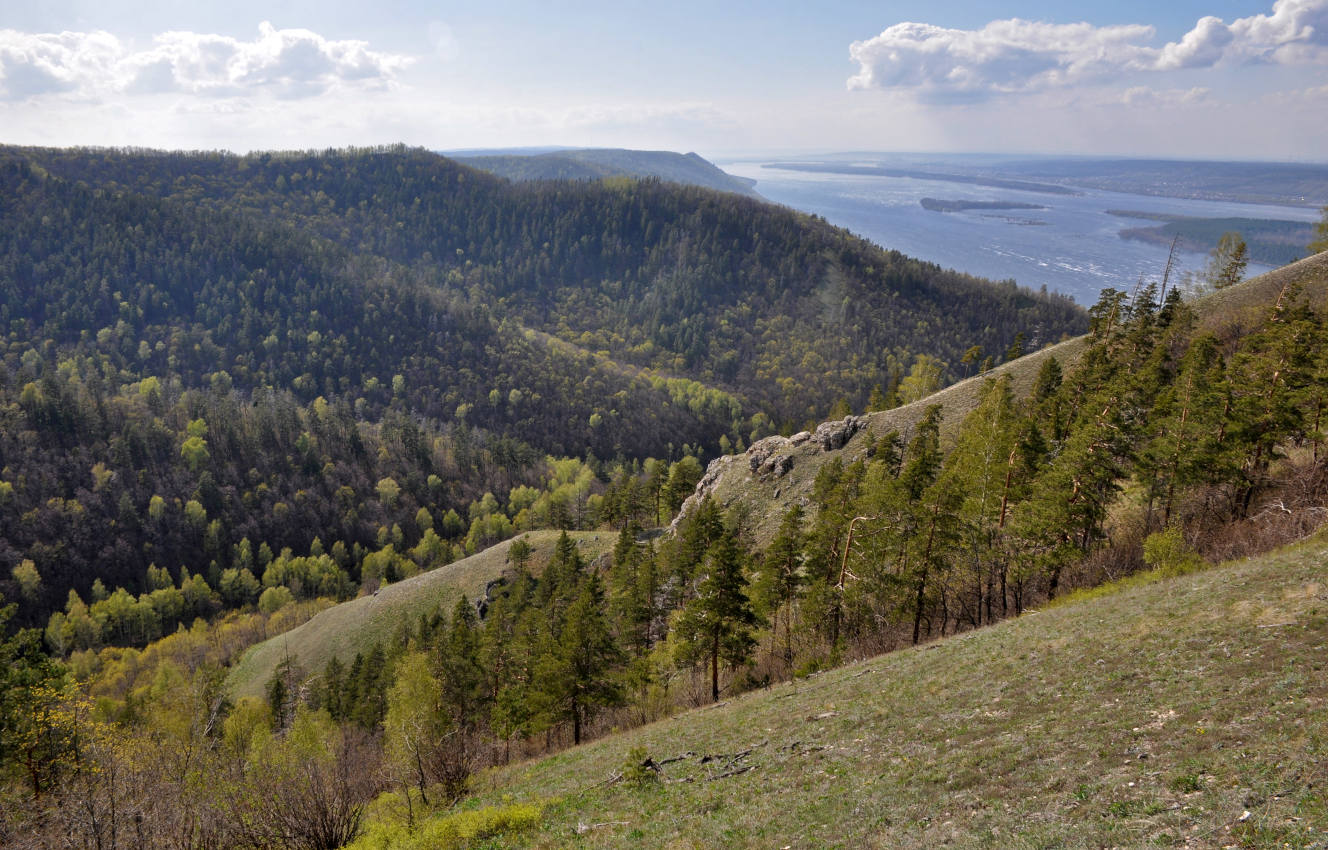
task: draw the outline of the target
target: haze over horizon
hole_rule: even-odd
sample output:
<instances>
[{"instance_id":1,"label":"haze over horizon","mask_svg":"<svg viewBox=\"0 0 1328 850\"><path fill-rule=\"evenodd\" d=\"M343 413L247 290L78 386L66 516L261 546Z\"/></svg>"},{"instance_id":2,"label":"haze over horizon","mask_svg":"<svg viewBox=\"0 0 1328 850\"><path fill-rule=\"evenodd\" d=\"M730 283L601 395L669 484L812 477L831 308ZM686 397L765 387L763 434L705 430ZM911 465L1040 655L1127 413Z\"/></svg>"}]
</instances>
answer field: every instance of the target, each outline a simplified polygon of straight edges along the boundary
<instances>
[{"instance_id":1,"label":"haze over horizon","mask_svg":"<svg viewBox=\"0 0 1328 850\"><path fill-rule=\"evenodd\" d=\"M523 0L438 6L412 0L366 4L296 2L277 7L252 1L172 5L155 0L58 0L39 4L9 4L0 14L0 143L52 145L99 145L236 150L335 147L398 142L440 149L562 145L698 151L707 156L858 150L1061 154L1324 161L1322 130L1328 126L1328 0L1186 0L1162 5L1135 0L1067 5L1043 0L863 3L859 2L731 4L584 3L571 10Z\"/></svg>"}]
</instances>

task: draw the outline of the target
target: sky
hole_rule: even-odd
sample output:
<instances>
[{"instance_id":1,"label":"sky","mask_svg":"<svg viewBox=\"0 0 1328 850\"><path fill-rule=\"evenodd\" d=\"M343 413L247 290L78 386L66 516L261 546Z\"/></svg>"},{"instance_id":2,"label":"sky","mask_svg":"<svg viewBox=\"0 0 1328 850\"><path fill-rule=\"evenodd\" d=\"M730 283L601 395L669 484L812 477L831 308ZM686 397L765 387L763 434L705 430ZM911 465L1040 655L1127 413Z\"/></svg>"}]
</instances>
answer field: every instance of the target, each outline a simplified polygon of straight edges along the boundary
<instances>
[{"instance_id":1,"label":"sky","mask_svg":"<svg viewBox=\"0 0 1328 850\"><path fill-rule=\"evenodd\" d=\"M564 145L695 151L711 157L851 151L976 152L1328 161L1328 0L1002 0L877 0L770 0L766 2L594 0L294 2L139 0L6 0L0 7L0 143L127 146L216 150L305 149L404 142L437 150Z\"/></svg>"}]
</instances>

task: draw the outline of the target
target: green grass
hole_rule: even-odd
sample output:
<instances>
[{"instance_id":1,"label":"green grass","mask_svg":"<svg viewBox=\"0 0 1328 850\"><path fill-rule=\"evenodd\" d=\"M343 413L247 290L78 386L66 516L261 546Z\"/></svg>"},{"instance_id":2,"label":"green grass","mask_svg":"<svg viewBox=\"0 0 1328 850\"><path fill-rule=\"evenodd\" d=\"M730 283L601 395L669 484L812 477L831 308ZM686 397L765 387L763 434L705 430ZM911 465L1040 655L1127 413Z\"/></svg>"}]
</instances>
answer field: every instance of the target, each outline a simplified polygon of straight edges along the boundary
<instances>
[{"instance_id":1,"label":"green grass","mask_svg":"<svg viewBox=\"0 0 1328 850\"><path fill-rule=\"evenodd\" d=\"M288 653L308 672L320 672L334 656L348 663L358 651L366 651L375 643L391 640L403 624L413 626L422 615L441 609L449 613L461 593L471 600L479 599L489 581L499 577L508 566L507 553L511 541L504 542L464 559L382 588L376 594L359 598L323 611L301 626L250 648L228 675L227 684L233 697L258 696ZM611 551L616 539L616 531L568 532L587 562ZM560 531L538 531L524 535L534 550L530 569L537 574L548 560Z\"/></svg>"},{"instance_id":2,"label":"green grass","mask_svg":"<svg viewBox=\"0 0 1328 850\"><path fill-rule=\"evenodd\" d=\"M479 776L469 806L548 803L538 826L492 846L1019 848L1192 847L1320 847L1328 839L1328 535L1263 557L1160 580L1119 585L1115 592L1045 609L998 625L771 688L557 754ZM642 751L664 765L656 782L613 781Z\"/></svg>"}]
</instances>

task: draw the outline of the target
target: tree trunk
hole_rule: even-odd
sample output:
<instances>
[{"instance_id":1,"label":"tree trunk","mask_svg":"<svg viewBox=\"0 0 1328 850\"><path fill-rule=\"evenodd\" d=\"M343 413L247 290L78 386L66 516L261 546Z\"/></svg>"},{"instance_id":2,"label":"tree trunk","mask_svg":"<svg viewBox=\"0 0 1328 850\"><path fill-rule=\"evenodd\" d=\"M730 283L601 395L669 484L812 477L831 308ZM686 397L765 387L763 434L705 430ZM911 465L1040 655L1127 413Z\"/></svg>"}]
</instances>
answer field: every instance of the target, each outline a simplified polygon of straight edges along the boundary
<instances>
[{"instance_id":1,"label":"tree trunk","mask_svg":"<svg viewBox=\"0 0 1328 850\"><path fill-rule=\"evenodd\" d=\"M914 645L918 644L920 636L920 629L925 599L925 591L929 570L929 565L934 539L934 534L939 512L939 501L934 506L929 529L928 538L921 566L922 569L917 586L912 642Z\"/></svg>"},{"instance_id":2,"label":"tree trunk","mask_svg":"<svg viewBox=\"0 0 1328 850\"><path fill-rule=\"evenodd\" d=\"M924 561L923 571L917 585L917 589L915 605L915 612L912 636L912 643L915 645L919 643L921 623L923 614L923 609L925 598L925 590L928 570Z\"/></svg>"},{"instance_id":3,"label":"tree trunk","mask_svg":"<svg viewBox=\"0 0 1328 850\"><path fill-rule=\"evenodd\" d=\"M713 637L711 657L711 686L712 702L717 702L719 697L718 676L718 664L720 644L720 638L718 630L716 630Z\"/></svg>"}]
</instances>

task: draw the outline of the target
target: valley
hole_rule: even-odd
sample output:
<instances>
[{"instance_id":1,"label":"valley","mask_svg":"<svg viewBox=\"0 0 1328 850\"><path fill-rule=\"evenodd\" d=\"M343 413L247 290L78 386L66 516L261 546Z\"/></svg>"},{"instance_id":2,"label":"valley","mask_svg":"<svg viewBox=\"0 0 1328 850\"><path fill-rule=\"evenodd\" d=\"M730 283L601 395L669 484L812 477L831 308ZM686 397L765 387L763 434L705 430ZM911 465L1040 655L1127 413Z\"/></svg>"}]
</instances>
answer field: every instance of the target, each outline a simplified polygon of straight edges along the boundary
<instances>
[{"instance_id":1,"label":"valley","mask_svg":"<svg viewBox=\"0 0 1328 850\"><path fill-rule=\"evenodd\" d=\"M1328 85L1328 0L1231 0L1221 3L634 3L153 3L0 3L0 850L494 850L528 848L1011 850L1328 850Z\"/></svg>"},{"instance_id":2,"label":"valley","mask_svg":"<svg viewBox=\"0 0 1328 850\"><path fill-rule=\"evenodd\" d=\"M1267 800L1267 787L1228 759L1143 735L1135 747L1160 767L1146 778L1108 764L1123 740L1115 718L1148 715L1216 731L1264 719L1269 745L1251 757L1291 762L1309 715L1257 702L1181 703L1220 686L1223 660L1194 654L1187 637L1222 619L1215 641L1249 655L1240 616L1270 630L1304 626L1303 655L1321 636L1311 549L1326 493L1321 463L1328 253L1195 298L1155 277L1102 293L1086 312L1065 298L945 271L781 206L649 178L505 181L423 151L397 148L254 156L4 148L4 430L0 437L0 553L11 564L0 591L21 604L1 608L5 724L24 731L4 753L5 836L100 835L133 817L184 846L308 847L291 830L334 829L326 846L388 847L640 842L918 846L1118 838L1224 830L1301 839L1321 797L1283 793L1259 812L1230 814L1236 797ZM1248 606L1211 588L1159 594L1238 570L1269 586ZM1088 666L1089 632L1137 648ZM1119 680L1139 683L1160 705L1107 700ZM960 200L950 216L1046 205ZM1310 707L1320 696L1305 683L1291 702ZM84 820L79 795L105 815Z\"/></svg>"}]
</instances>

